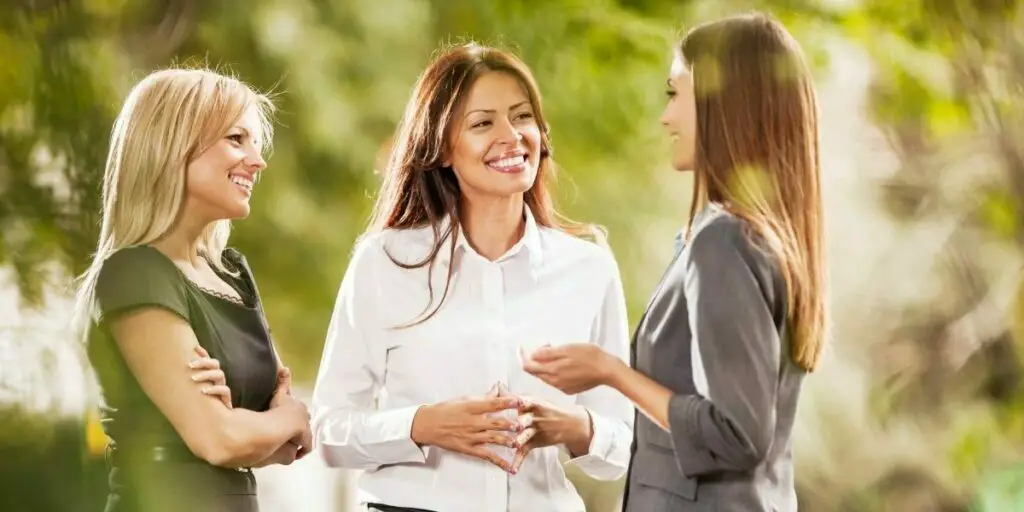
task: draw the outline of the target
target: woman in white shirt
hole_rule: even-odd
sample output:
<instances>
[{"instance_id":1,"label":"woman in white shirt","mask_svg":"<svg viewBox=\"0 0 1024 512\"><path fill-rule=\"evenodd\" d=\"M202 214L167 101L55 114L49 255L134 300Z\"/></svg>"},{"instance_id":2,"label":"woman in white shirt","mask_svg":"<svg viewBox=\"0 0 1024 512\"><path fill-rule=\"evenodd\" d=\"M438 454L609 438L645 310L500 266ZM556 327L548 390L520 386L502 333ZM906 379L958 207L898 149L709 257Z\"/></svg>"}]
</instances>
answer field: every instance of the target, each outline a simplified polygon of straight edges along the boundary
<instances>
[{"instance_id":1,"label":"woman in white shirt","mask_svg":"<svg viewBox=\"0 0 1024 512\"><path fill-rule=\"evenodd\" d=\"M628 356L628 331L623 294L617 266L609 250L579 237L587 228L560 221L544 181L553 173L550 142L537 86L525 63L503 51L468 43L440 53L419 78L401 123L369 230L357 244L338 294L313 399L315 436L327 465L361 470L360 500L369 510L583 512L583 501L566 477L558 453L564 449L571 463L597 479L621 477L628 464L634 412L628 400L604 387L570 397L523 372L520 354L545 345L587 339L624 361Z\"/></svg>"}]
</instances>

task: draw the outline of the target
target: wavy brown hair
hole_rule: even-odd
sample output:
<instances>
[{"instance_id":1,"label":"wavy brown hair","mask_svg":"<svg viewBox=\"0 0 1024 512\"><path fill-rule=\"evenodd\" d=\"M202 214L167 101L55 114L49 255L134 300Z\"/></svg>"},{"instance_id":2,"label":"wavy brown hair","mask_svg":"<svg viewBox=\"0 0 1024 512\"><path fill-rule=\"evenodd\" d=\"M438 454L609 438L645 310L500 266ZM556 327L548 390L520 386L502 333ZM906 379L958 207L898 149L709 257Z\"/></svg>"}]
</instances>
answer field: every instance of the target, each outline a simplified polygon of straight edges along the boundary
<instances>
[{"instance_id":1,"label":"wavy brown hair","mask_svg":"<svg viewBox=\"0 0 1024 512\"><path fill-rule=\"evenodd\" d=\"M557 212L549 188L555 173L549 129L545 121L539 88L529 68L513 53L501 49L470 43L447 48L438 53L418 79L395 134L393 145L367 232L377 232L387 229L414 229L429 226L434 233L434 243L428 255L421 262L400 262L389 254L391 261L405 269L428 267L427 285L431 299L418 320L406 325L415 325L431 318L443 304L451 284L453 268L449 265L445 288L440 299L434 307L434 291L430 277L435 259L447 240L452 239L450 258L454 257L455 239L461 235L460 189L454 170L443 163L452 148L452 135L459 125L456 119L472 87L480 77L489 72L505 73L518 80L526 92L541 132L540 162L535 182L524 194L524 202L531 210L538 225L561 230L577 236L599 236L594 227L571 221Z\"/></svg>"},{"instance_id":2,"label":"wavy brown hair","mask_svg":"<svg viewBox=\"0 0 1024 512\"><path fill-rule=\"evenodd\" d=\"M694 165L695 179L690 219L709 202L718 203L745 220L768 244L780 264L787 286L790 357L795 364L808 372L817 368L827 335L827 280L820 179L817 99L810 72L799 45L780 23L766 14L754 13L732 17L695 27L683 39L678 50L692 77L696 99L697 135Z\"/></svg>"}]
</instances>

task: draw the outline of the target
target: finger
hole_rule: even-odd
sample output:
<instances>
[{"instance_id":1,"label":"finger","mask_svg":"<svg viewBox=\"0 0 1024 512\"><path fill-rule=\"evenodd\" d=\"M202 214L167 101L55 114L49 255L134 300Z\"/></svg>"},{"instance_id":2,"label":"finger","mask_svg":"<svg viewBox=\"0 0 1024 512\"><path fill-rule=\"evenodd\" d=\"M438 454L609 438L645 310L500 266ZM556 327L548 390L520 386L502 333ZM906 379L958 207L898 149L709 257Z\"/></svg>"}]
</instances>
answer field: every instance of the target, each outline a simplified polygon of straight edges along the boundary
<instances>
[{"instance_id":1,"label":"finger","mask_svg":"<svg viewBox=\"0 0 1024 512\"><path fill-rule=\"evenodd\" d=\"M497 412L510 409L517 409L520 402L519 398L515 397L495 397L471 402L469 409L473 412L478 413L484 413Z\"/></svg>"},{"instance_id":2,"label":"finger","mask_svg":"<svg viewBox=\"0 0 1024 512\"><path fill-rule=\"evenodd\" d=\"M526 396L520 396L519 399L518 412L521 414L532 410L537 407L537 402L534 398Z\"/></svg>"},{"instance_id":3,"label":"finger","mask_svg":"<svg viewBox=\"0 0 1024 512\"><path fill-rule=\"evenodd\" d=\"M289 367L282 367L278 369L277 380L277 387L285 390L290 393L291 379L291 373Z\"/></svg>"},{"instance_id":4,"label":"finger","mask_svg":"<svg viewBox=\"0 0 1024 512\"><path fill-rule=\"evenodd\" d=\"M539 363L547 362L566 357L566 350L562 347L553 347L549 345L545 345L535 350L529 354L529 359Z\"/></svg>"},{"instance_id":5,"label":"finger","mask_svg":"<svg viewBox=\"0 0 1024 512\"><path fill-rule=\"evenodd\" d=\"M489 417L479 426L481 431L491 430L492 431L497 431L518 432L522 430L517 422L509 419L498 417Z\"/></svg>"},{"instance_id":6,"label":"finger","mask_svg":"<svg viewBox=\"0 0 1024 512\"><path fill-rule=\"evenodd\" d=\"M193 349L193 351L201 357L204 358L209 358L210 356L207 350L201 346L200 345L196 345Z\"/></svg>"},{"instance_id":7,"label":"finger","mask_svg":"<svg viewBox=\"0 0 1024 512\"><path fill-rule=\"evenodd\" d=\"M533 427L529 427L522 431L514 440L515 448L520 449L524 448L537 433L537 429Z\"/></svg>"},{"instance_id":8,"label":"finger","mask_svg":"<svg viewBox=\"0 0 1024 512\"><path fill-rule=\"evenodd\" d=\"M220 365L219 361L215 359L209 358L201 358L190 361L189 367L193 369L218 369Z\"/></svg>"},{"instance_id":9,"label":"finger","mask_svg":"<svg viewBox=\"0 0 1024 512\"><path fill-rule=\"evenodd\" d=\"M528 443L522 447L517 450L512 463L512 473L514 474L518 471L525 460L527 456L532 450L533 446Z\"/></svg>"},{"instance_id":10,"label":"finger","mask_svg":"<svg viewBox=\"0 0 1024 512\"><path fill-rule=\"evenodd\" d=\"M196 382L204 382L216 385L226 384L226 380L225 375L222 370L216 369L211 370L206 370L197 372L191 376L191 379Z\"/></svg>"},{"instance_id":11,"label":"finger","mask_svg":"<svg viewBox=\"0 0 1024 512\"><path fill-rule=\"evenodd\" d=\"M531 359L525 361L522 367L525 372L543 378L542 376L553 372L552 363L554 361L546 361L542 362Z\"/></svg>"},{"instance_id":12,"label":"finger","mask_svg":"<svg viewBox=\"0 0 1024 512\"><path fill-rule=\"evenodd\" d=\"M532 376L536 377L546 384L550 386L558 389L564 391L562 388L562 379L557 375L559 374L551 373L547 372L531 373Z\"/></svg>"},{"instance_id":13,"label":"finger","mask_svg":"<svg viewBox=\"0 0 1024 512\"><path fill-rule=\"evenodd\" d=\"M279 382L283 381L290 382L291 378L291 370L287 367L279 367L277 374L278 380Z\"/></svg>"},{"instance_id":14,"label":"finger","mask_svg":"<svg viewBox=\"0 0 1024 512\"><path fill-rule=\"evenodd\" d=\"M221 400L229 409L233 408L231 401L231 393L229 387L222 385L206 386L201 390L204 394L215 397Z\"/></svg>"},{"instance_id":15,"label":"finger","mask_svg":"<svg viewBox=\"0 0 1024 512\"><path fill-rule=\"evenodd\" d=\"M504 446L510 448L516 448L516 437L508 433L492 431L484 431L476 435L474 441L478 444L490 444Z\"/></svg>"},{"instance_id":16,"label":"finger","mask_svg":"<svg viewBox=\"0 0 1024 512\"><path fill-rule=\"evenodd\" d=\"M189 362L189 367L193 369L219 369L220 365L219 360L207 357L202 358L193 360Z\"/></svg>"},{"instance_id":17,"label":"finger","mask_svg":"<svg viewBox=\"0 0 1024 512\"><path fill-rule=\"evenodd\" d=\"M518 431L522 432L526 430L533 425L534 421L534 413L526 413L518 416L517 421Z\"/></svg>"},{"instance_id":18,"label":"finger","mask_svg":"<svg viewBox=\"0 0 1024 512\"><path fill-rule=\"evenodd\" d=\"M515 472L511 464L500 457L492 451L480 446L469 449L468 454L492 463L499 467L507 472L514 474Z\"/></svg>"}]
</instances>

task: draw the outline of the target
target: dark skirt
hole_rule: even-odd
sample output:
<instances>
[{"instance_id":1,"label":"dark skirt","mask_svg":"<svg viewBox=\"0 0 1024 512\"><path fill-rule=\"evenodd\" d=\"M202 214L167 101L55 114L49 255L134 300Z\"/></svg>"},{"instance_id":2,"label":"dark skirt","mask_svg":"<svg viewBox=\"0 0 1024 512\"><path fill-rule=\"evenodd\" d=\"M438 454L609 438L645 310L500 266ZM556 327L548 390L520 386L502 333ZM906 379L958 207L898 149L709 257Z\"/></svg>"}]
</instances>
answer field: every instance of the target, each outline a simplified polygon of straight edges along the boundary
<instances>
[{"instance_id":1,"label":"dark skirt","mask_svg":"<svg viewBox=\"0 0 1024 512\"><path fill-rule=\"evenodd\" d=\"M257 486L253 472L248 469L240 470L217 467L197 459L189 461L175 460L155 461L151 459L136 460L119 460L108 465L110 490L104 512L258 512Z\"/></svg>"}]
</instances>

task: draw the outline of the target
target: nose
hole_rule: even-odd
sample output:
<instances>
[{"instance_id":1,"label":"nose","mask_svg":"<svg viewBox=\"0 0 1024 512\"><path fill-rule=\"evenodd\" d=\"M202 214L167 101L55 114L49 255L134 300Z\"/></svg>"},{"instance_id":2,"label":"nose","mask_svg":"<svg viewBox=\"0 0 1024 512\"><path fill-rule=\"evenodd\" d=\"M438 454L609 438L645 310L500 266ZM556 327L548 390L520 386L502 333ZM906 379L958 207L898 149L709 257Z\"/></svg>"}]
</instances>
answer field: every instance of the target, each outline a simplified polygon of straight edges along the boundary
<instances>
[{"instance_id":1,"label":"nose","mask_svg":"<svg viewBox=\"0 0 1024 512\"><path fill-rule=\"evenodd\" d=\"M671 108L672 106L670 102L664 108L660 116L659 120L663 127L668 128L672 123Z\"/></svg>"},{"instance_id":2,"label":"nose","mask_svg":"<svg viewBox=\"0 0 1024 512\"><path fill-rule=\"evenodd\" d=\"M505 144L512 145L516 145L523 138L522 134L514 124L506 120L500 124L500 131L498 135L498 141Z\"/></svg>"},{"instance_id":3,"label":"nose","mask_svg":"<svg viewBox=\"0 0 1024 512\"><path fill-rule=\"evenodd\" d=\"M260 151L254 148L250 148L247 152L246 156L244 160L244 164L247 170L254 173L264 170L268 166Z\"/></svg>"}]
</instances>

